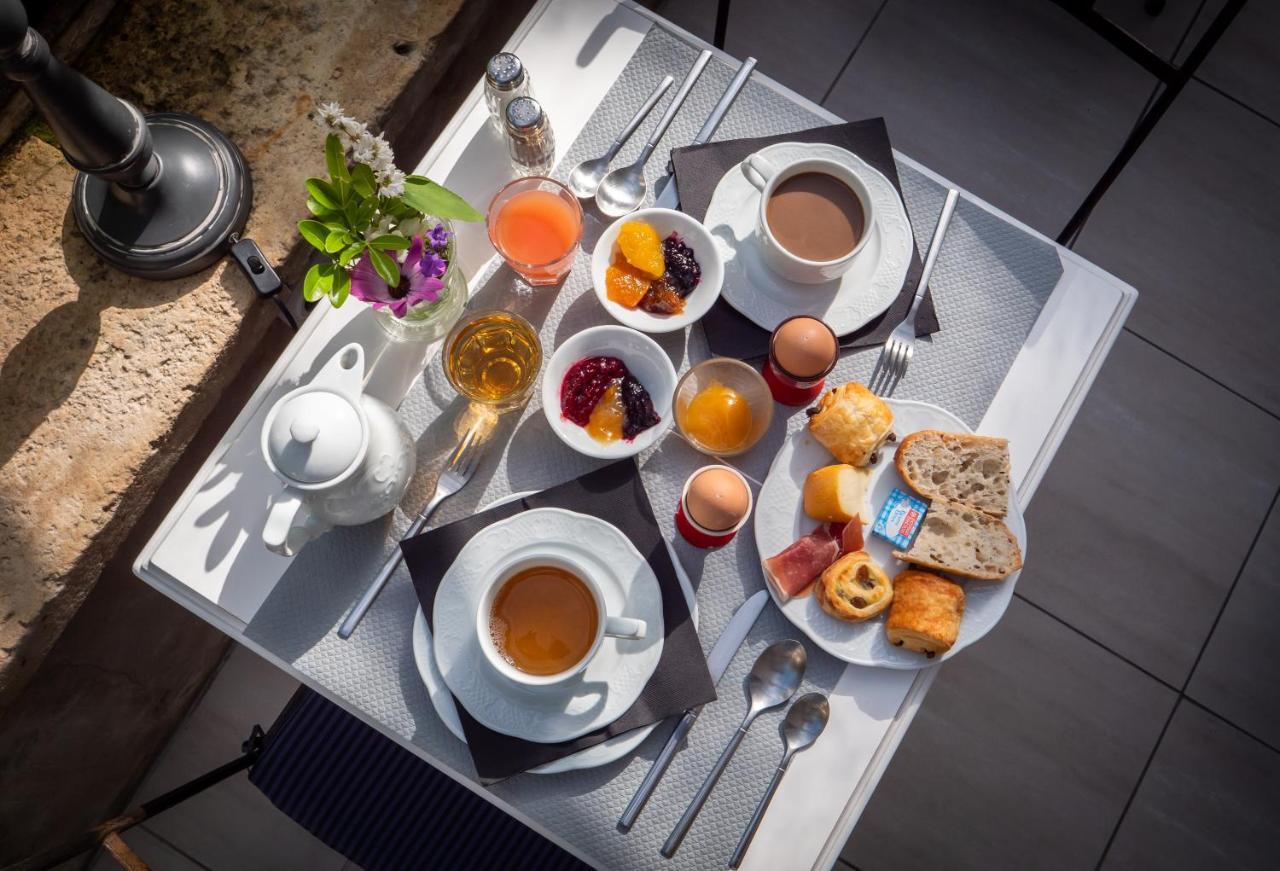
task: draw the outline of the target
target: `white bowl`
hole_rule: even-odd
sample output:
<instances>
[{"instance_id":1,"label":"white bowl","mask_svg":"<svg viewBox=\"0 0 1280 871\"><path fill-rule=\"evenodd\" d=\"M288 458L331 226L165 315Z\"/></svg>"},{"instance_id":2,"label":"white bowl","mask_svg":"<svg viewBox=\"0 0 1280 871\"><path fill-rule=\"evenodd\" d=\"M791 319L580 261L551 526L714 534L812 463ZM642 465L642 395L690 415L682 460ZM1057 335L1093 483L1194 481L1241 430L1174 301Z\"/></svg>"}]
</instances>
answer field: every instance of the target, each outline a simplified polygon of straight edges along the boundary
<instances>
[{"instance_id":1,"label":"white bowl","mask_svg":"<svg viewBox=\"0 0 1280 871\"><path fill-rule=\"evenodd\" d=\"M682 212L660 208L649 208L636 211L616 220L603 232L594 248L591 267L593 284L600 303L613 318L624 325L649 333L664 333L681 329L695 322L705 315L721 294L724 277L724 268L720 253L711 235L701 223ZM684 311L677 315L657 315L638 309L629 309L608 299L605 276L615 252L617 235L623 223L636 220L650 224L664 240L674 230L692 250L702 270L701 281L686 298Z\"/></svg>"},{"instance_id":2,"label":"white bowl","mask_svg":"<svg viewBox=\"0 0 1280 871\"><path fill-rule=\"evenodd\" d=\"M633 456L656 442L673 423L672 400L677 379L675 370L666 352L652 339L628 327L605 325L586 329L574 335L560 345L552 355L542 376L542 400L543 410L552 430L566 444L582 454L596 458L613 459ZM598 442L583 428L561 416L560 385L568 369L581 359L595 356L612 356L621 359L631 373L648 390L660 422L637 435L632 441Z\"/></svg>"}]
</instances>

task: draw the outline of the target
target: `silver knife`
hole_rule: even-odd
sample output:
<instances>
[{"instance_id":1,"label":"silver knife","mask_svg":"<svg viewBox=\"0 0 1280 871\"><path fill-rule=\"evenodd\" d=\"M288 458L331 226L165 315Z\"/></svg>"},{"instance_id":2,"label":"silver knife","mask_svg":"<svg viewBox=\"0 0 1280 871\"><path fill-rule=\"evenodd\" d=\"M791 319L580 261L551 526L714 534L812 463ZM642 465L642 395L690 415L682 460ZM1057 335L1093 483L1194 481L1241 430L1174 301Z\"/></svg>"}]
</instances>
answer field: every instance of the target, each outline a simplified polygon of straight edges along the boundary
<instances>
[{"instance_id":1,"label":"silver knife","mask_svg":"<svg viewBox=\"0 0 1280 871\"><path fill-rule=\"evenodd\" d=\"M711 650L707 660L708 669L714 682L718 682L767 603L770 597L766 590L760 590L744 602L737 610ZM686 710L619 820L618 827L621 832L628 832L677 752L678 746L691 729L699 714L699 708Z\"/></svg>"},{"instance_id":2,"label":"silver knife","mask_svg":"<svg viewBox=\"0 0 1280 871\"><path fill-rule=\"evenodd\" d=\"M691 144L698 145L707 142L712 136L754 69L757 63L755 57L748 57L742 64L737 73L706 120ZM655 183L655 207L674 209L679 205L678 191L674 182L674 169L669 160L666 174Z\"/></svg>"}]
</instances>

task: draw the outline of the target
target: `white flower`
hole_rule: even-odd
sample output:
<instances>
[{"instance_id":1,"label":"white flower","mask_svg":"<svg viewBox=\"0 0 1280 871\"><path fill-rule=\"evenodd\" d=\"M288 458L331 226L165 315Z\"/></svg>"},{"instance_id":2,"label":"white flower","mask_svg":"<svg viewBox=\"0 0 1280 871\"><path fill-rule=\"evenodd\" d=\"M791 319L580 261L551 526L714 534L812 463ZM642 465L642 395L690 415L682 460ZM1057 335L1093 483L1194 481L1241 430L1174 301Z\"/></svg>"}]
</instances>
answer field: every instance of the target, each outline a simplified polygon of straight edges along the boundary
<instances>
[{"instance_id":1,"label":"white flower","mask_svg":"<svg viewBox=\"0 0 1280 871\"><path fill-rule=\"evenodd\" d=\"M370 137L371 160L367 161L376 174L384 174L394 169L394 153L389 143L381 133L374 137Z\"/></svg>"},{"instance_id":2,"label":"white flower","mask_svg":"<svg viewBox=\"0 0 1280 871\"><path fill-rule=\"evenodd\" d=\"M398 169L392 168L378 175L380 195L391 197L403 195L405 188L405 174Z\"/></svg>"},{"instance_id":3,"label":"white flower","mask_svg":"<svg viewBox=\"0 0 1280 871\"><path fill-rule=\"evenodd\" d=\"M348 116L345 115L338 118L336 122L337 131L344 140L344 145L349 149L362 133L368 132L366 125Z\"/></svg>"},{"instance_id":4,"label":"white flower","mask_svg":"<svg viewBox=\"0 0 1280 871\"><path fill-rule=\"evenodd\" d=\"M356 139L351 150L351 157L355 162L373 165L375 157L376 138L365 130Z\"/></svg>"},{"instance_id":5,"label":"white flower","mask_svg":"<svg viewBox=\"0 0 1280 871\"><path fill-rule=\"evenodd\" d=\"M343 115L341 106L335 102L330 101L319 104L316 109L318 123L323 127L332 128L336 127L338 121Z\"/></svg>"},{"instance_id":6,"label":"white flower","mask_svg":"<svg viewBox=\"0 0 1280 871\"><path fill-rule=\"evenodd\" d=\"M366 233L366 238L372 239L379 236L391 234L396 225L391 217L383 215L375 227L370 232Z\"/></svg>"}]
</instances>

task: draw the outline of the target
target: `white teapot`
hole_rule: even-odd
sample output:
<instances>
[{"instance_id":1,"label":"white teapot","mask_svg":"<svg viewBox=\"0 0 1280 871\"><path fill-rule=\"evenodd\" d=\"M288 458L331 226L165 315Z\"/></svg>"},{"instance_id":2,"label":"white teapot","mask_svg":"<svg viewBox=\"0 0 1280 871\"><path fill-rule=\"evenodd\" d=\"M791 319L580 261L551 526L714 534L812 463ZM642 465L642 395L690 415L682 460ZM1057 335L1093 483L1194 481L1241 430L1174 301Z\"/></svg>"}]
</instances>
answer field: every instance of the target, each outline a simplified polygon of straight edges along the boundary
<instances>
[{"instance_id":1,"label":"white teapot","mask_svg":"<svg viewBox=\"0 0 1280 871\"><path fill-rule=\"evenodd\" d=\"M262 453L269 467L287 486L272 499L262 536L268 550L290 557L304 544L335 525L359 525L390 512L400 501L416 468L413 440L396 411L379 399L363 394L364 350L354 342L340 349L308 384L290 391L272 406L262 428Z\"/></svg>"}]
</instances>

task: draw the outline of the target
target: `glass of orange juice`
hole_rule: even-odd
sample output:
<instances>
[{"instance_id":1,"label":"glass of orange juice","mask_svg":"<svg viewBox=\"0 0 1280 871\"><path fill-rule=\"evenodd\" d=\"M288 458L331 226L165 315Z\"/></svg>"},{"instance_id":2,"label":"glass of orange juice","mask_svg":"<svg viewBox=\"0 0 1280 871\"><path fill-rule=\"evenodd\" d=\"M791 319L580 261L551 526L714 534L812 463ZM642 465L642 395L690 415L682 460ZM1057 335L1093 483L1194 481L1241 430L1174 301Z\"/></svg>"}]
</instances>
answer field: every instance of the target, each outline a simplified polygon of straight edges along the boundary
<instances>
[{"instance_id":1,"label":"glass of orange juice","mask_svg":"<svg viewBox=\"0 0 1280 871\"><path fill-rule=\"evenodd\" d=\"M512 181L497 192L490 205L487 216L487 228L491 242L507 263L532 286L552 285L561 281L571 269L582 231L582 211L577 199L566 186L548 177L530 176Z\"/></svg>"}]
</instances>

